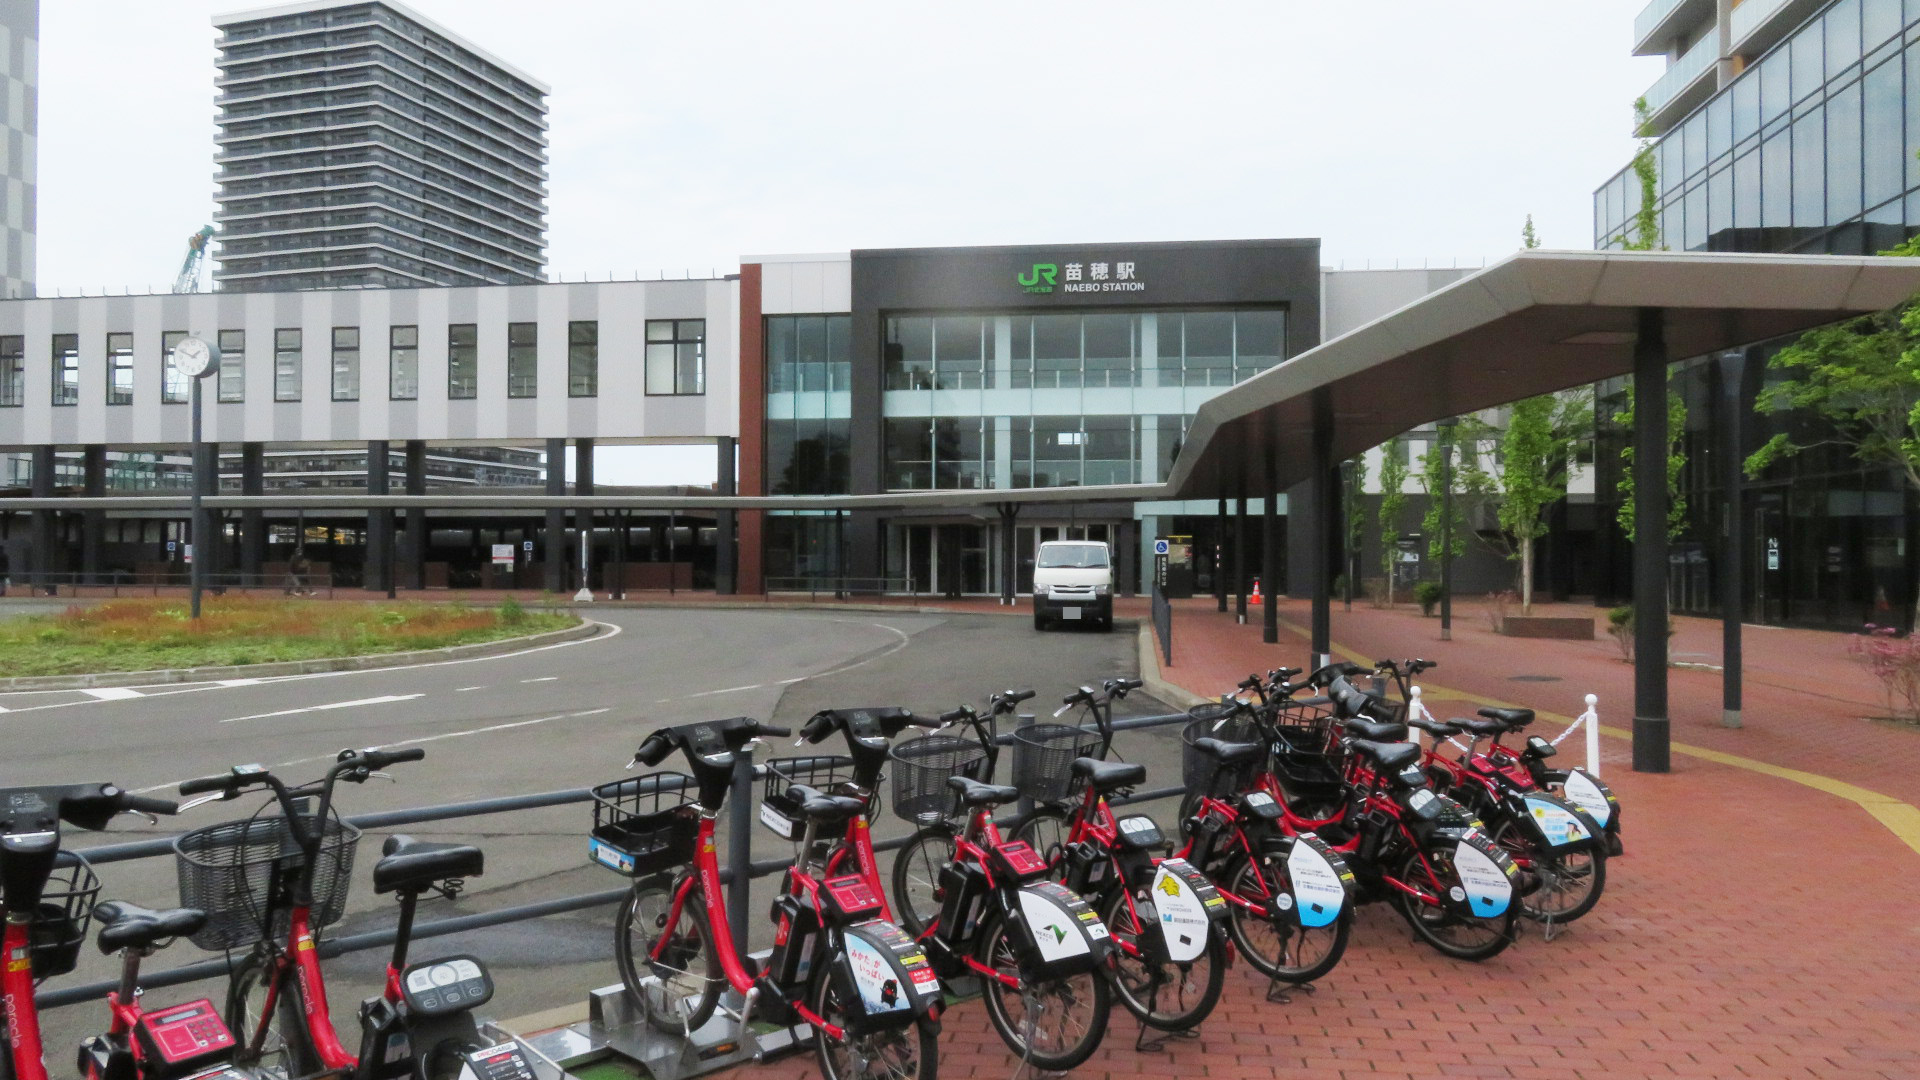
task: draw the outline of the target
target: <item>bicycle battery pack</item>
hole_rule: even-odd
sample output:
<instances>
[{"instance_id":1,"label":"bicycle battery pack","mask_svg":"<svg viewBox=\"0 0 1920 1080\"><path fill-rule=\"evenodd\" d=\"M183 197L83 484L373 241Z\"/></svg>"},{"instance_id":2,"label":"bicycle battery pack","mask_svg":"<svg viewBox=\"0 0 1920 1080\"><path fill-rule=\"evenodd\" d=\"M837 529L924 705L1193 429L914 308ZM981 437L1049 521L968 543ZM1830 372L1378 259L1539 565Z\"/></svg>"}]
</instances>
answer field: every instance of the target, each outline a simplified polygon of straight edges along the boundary
<instances>
[{"instance_id":1,"label":"bicycle battery pack","mask_svg":"<svg viewBox=\"0 0 1920 1080\"><path fill-rule=\"evenodd\" d=\"M1024 947L1034 977L1044 979L1079 974L1105 964L1111 945L1109 930L1083 898L1056 882L1037 882L1020 887L1018 896L1016 940Z\"/></svg>"},{"instance_id":2,"label":"bicycle battery pack","mask_svg":"<svg viewBox=\"0 0 1920 1080\"><path fill-rule=\"evenodd\" d=\"M493 996L494 988L490 975L477 959L471 956L455 956L409 966L401 975L402 996L413 1017L438 1017L467 1011L485 1004Z\"/></svg>"},{"instance_id":3,"label":"bicycle battery pack","mask_svg":"<svg viewBox=\"0 0 1920 1080\"><path fill-rule=\"evenodd\" d=\"M235 1049L235 1040L219 1012L207 998L185 1004L153 1011L143 1015L134 1030L150 1076L169 1079L183 1077L224 1060Z\"/></svg>"},{"instance_id":4,"label":"bicycle battery pack","mask_svg":"<svg viewBox=\"0 0 1920 1080\"><path fill-rule=\"evenodd\" d=\"M939 1003L943 991L924 950L905 931L890 922L875 919L845 929L842 950L834 960L833 975L838 998L846 1004L847 1026L855 1034L905 1027Z\"/></svg>"}]
</instances>

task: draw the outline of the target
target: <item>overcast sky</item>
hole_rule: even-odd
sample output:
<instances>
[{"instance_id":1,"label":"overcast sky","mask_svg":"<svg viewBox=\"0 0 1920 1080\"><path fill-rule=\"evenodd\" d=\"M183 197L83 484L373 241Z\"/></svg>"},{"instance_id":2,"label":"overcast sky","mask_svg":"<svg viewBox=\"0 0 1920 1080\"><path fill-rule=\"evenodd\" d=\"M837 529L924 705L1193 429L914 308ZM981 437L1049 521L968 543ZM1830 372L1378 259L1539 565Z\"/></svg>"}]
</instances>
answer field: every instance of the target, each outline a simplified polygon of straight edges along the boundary
<instances>
[{"instance_id":1,"label":"overcast sky","mask_svg":"<svg viewBox=\"0 0 1920 1080\"><path fill-rule=\"evenodd\" d=\"M1660 59L1629 57L1632 20L1643 0L1393 0L1232 3L745 3L570 0L407 0L415 9L551 85L549 271L567 278L729 272L744 254L823 252L884 246L1320 237L1328 265L1476 263L1511 252L1530 212L1547 247L1591 248L1591 191L1627 161L1631 102L1660 75ZM192 232L212 218L215 34L208 17L245 6L204 0L42 0L38 280L41 291L168 287Z\"/></svg>"}]
</instances>

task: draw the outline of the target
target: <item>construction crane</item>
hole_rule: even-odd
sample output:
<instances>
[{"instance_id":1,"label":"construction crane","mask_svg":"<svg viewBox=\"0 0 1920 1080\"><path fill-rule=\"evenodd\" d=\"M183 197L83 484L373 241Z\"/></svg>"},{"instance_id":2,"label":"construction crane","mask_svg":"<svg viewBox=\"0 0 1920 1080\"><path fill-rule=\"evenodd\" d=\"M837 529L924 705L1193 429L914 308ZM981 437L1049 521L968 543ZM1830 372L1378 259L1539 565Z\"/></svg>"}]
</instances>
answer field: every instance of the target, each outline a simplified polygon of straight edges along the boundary
<instances>
[{"instance_id":1,"label":"construction crane","mask_svg":"<svg viewBox=\"0 0 1920 1080\"><path fill-rule=\"evenodd\" d=\"M206 245L215 233L212 225L206 225L188 238L188 250L173 285L172 292L176 294L198 292L200 273L206 257Z\"/></svg>"}]
</instances>

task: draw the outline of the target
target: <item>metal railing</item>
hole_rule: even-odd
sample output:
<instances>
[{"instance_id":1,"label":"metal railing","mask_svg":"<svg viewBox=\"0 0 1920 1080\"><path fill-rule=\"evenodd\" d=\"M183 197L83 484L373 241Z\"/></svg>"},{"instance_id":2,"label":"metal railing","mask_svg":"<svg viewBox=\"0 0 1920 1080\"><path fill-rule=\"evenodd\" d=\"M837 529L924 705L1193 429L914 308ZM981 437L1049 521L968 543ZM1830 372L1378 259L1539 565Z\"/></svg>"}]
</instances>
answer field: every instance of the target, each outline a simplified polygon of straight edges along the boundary
<instances>
[{"instance_id":1,"label":"metal railing","mask_svg":"<svg viewBox=\"0 0 1920 1080\"><path fill-rule=\"evenodd\" d=\"M727 803L727 856L721 868L722 882L728 885L727 908L735 941L748 941L749 883L792 866L792 857L752 860L750 842L757 818L755 788L765 769L742 760L736 769ZM366 814L344 819L358 829L378 829L588 802L593 798L589 789L564 790ZM421 940L612 904L629 895L631 885L413 925L412 938ZM244 952L141 974L143 989L154 989L225 976L248 955ZM174 837L166 836L77 850L93 865L172 856ZM35 1001L41 1010L101 999L118 987L118 978L36 992ZM392 945L398 930L392 927L319 941L321 959ZM1186 723L1187 713L1122 718L1112 723L1115 732ZM1117 805L1183 795L1184 786L1175 785L1108 800ZM875 843L876 851L890 851L905 845L909 835ZM995 741L1002 746L1013 745L1013 732L1005 732ZM1032 807L1024 798L1018 808L1022 818Z\"/></svg>"},{"instance_id":2,"label":"metal railing","mask_svg":"<svg viewBox=\"0 0 1920 1080\"><path fill-rule=\"evenodd\" d=\"M1170 602L1156 581L1152 592L1151 605L1151 620L1161 649L1163 666L1172 666L1172 653L1173 615Z\"/></svg>"},{"instance_id":3,"label":"metal railing","mask_svg":"<svg viewBox=\"0 0 1920 1080\"><path fill-rule=\"evenodd\" d=\"M810 576L766 577L763 599L770 600L774 593L808 593L811 601L817 601L821 593L825 593L837 600L849 599L857 595L880 596L894 594L917 595L913 577L823 575Z\"/></svg>"},{"instance_id":4,"label":"metal railing","mask_svg":"<svg viewBox=\"0 0 1920 1080\"><path fill-rule=\"evenodd\" d=\"M57 597L145 595L159 596L164 592L186 592L190 587L189 569L184 564L176 571L138 573L118 570L88 571L16 571L7 575L7 592L22 595ZM296 576L285 573L235 572L204 573L203 588L216 595L231 591L244 594L261 593L333 597L336 584L331 572Z\"/></svg>"}]
</instances>

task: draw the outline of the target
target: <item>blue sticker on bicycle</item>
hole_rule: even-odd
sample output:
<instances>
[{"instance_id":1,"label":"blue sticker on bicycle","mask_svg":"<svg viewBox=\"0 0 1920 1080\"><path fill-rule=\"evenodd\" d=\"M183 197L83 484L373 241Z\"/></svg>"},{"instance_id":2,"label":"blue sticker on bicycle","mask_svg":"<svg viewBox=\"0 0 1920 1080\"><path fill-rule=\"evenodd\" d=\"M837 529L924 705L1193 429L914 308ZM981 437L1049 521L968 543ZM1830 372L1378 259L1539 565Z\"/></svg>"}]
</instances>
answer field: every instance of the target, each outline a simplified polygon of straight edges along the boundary
<instances>
[{"instance_id":1,"label":"blue sticker on bicycle","mask_svg":"<svg viewBox=\"0 0 1920 1080\"><path fill-rule=\"evenodd\" d=\"M1495 917L1505 913L1512 900L1513 887L1507 871L1489 855L1473 844L1463 841L1456 845L1454 863L1465 898L1473 915L1480 917Z\"/></svg>"},{"instance_id":2,"label":"blue sticker on bicycle","mask_svg":"<svg viewBox=\"0 0 1920 1080\"><path fill-rule=\"evenodd\" d=\"M1589 839L1591 834L1574 812L1555 800L1537 795L1527 795L1524 800L1528 812L1550 847L1559 847Z\"/></svg>"}]
</instances>

